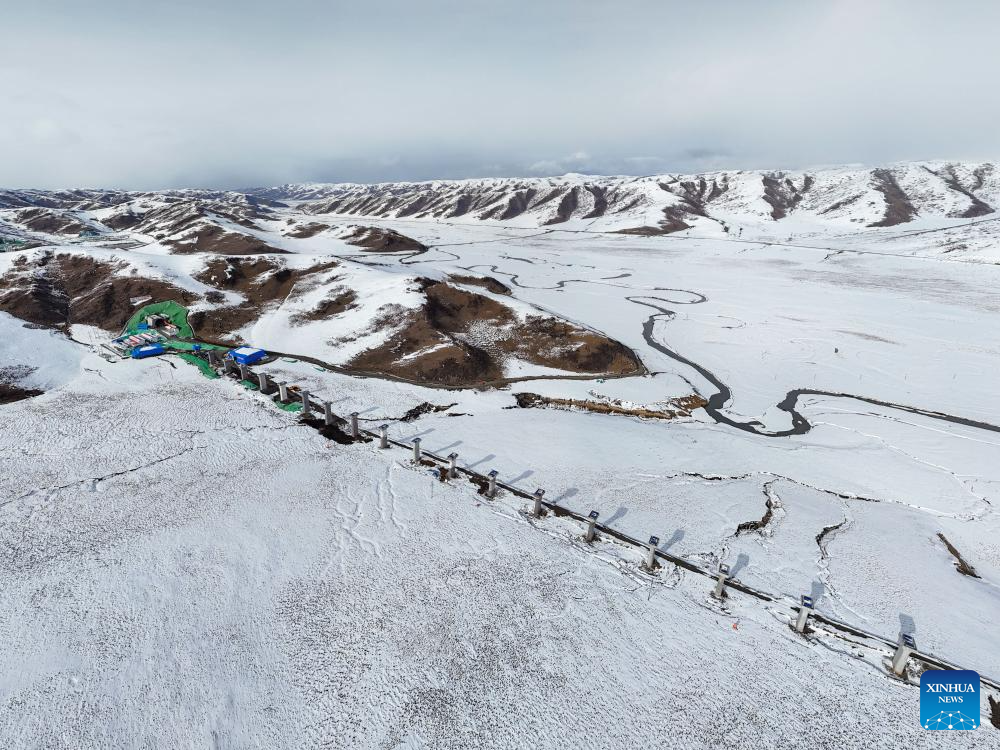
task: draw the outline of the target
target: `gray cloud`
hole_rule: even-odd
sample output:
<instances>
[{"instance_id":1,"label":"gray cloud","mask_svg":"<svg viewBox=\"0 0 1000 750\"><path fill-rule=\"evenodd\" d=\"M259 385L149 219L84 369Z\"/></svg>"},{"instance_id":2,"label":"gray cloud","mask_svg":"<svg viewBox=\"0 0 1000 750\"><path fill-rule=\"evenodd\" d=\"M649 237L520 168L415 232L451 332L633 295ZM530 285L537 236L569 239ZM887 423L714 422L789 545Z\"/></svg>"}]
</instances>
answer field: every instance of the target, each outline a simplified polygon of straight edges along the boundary
<instances>
[{"instance_id":1,"label":"gray cloud","mask_svg":"<svg viewBox=\"0 0 1000 750\"><path fill-rule=\"evenodd\" d=\"M4 44L0 50L0 88L6 108L0 122L0 185L45 187L95 185L149 188L187 185L231 187L306 180L364 181L579 172L639 174L724 168L795 167L820 163L883 162L912 158L1000 158L1000 98L990 92L1000 70L993 39L1000 8L992 3L947 4L922 0L833 0L823 4L776 0L770 3L564 0L487 2L381 0L367 2L234 0L154 2L37 0L4 10Z\"/></svg>"}]
</instances>

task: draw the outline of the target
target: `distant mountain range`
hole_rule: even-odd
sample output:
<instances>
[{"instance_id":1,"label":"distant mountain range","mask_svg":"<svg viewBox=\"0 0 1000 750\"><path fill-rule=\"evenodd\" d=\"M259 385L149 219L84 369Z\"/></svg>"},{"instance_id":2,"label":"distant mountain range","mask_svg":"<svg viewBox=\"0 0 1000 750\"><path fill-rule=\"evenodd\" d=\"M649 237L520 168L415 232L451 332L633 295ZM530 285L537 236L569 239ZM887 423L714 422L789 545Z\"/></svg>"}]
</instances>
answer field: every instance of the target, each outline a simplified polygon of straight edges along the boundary
<instances>
[{"instance_id":1,"label":"distant mountain range","mask_svg":"<svg viewBox=\"0 0 1000 750\"><path fill-rule=\"evenodd\" d=\"M261 199L305 201L307 212L395 218L509 222L540 227L584 223L600 228L649 233L670 233L709 223L783 222L845 227L884 227L908 223L921 218L976 218L1000 209L1000 169L996 163L922 162L871 168L846 167L799 171L724 171L689 175L669 174L644 177L593 177L573 174L555 178L514 178L374 184L299 184L249 191Z\"/></svg>"},{"instance_id":2,"label":"distant mountain range","mask_svg":"<svg viewBox=\"0 0 1000 750\"><path fill-rule=\"evenodd\" d=\"M371 184L294 184L241 191L178 190L142 192L103 190L0 190L0 208L43 208L67 210L97 210L148 199L172 201L197 200L237 206L241 213L253 212L258 205L292 202L304 214L334 214L347 216L470 222L496 222L535 227L585 228L645 234L665 234L713 225L714 232L748 224L786 224L794 232L888 227L931 219L976 219L1000 210L1000 167L995 163L914 162L875 168L844 167L796 171L723 171L689 175L671 174L641 177L598 177L579 175L543 178L504 178Z\"/></svg>"}]
</instances>

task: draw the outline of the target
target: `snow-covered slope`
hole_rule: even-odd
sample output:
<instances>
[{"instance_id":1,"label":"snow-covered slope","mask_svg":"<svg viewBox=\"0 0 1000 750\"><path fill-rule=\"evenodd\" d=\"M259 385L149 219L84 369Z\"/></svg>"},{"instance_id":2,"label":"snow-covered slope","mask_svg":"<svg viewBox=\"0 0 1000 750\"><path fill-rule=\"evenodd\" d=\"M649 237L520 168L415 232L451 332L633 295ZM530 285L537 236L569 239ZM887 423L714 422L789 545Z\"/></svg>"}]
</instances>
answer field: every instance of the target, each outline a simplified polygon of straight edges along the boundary
<instances>
[{"instance_id":1,"label":"snow-covered slope","mask_svg":"<svg viewBox=\"0 0 1000 750\"><path fill-rule=\"evenodd\" d=\"M759 222L798 223L821 227L858 228L892 226L920 219L970 219L994 213L1000 205L1000 171L994 163L962 164L932 162L900 164L882 168L835 168L801 171L725 171L691 175L669 174L644 177L586 177L485 179L415 183L287 185L253 192L270 199L304 201L303 211L398 218L433 218L443 220L513 222L522 226L582 225L599 228L672 232L703 224L706 220L736 225Z\"/></svg>"},{"instance_id":2,"label":"snow-covered slope","mask_svg":"<svg viewBox=\"0 0 1000 750\"><path fill-rule=\"evenodd\" d=\"M524 501L505 494L487 503L467 481L442 482L400 450L380 451L373 442L339 446L230 381L204 381L194 368L173 369L161 360L123 368L89 355L83 365L91 374L55 393L7 407L8 428L0 432L0 603L5 614L0 650L0 740L6 748L186 747L518 750L593 747L621 750L663 745L687 749L828 747L874 749L955 747L953 737L919 727L917 687L885 675L886 646L824 627L803 638L790 628L787 615L735 590L722 602L710 596L713 581L667 566L652 575L642 569L642 554L609 538L583 542L579 524L555 517L529 519ZM982 699L985 724L970 738L983 747L997 747L986 690Z\"/></svg>"}]
</instances>

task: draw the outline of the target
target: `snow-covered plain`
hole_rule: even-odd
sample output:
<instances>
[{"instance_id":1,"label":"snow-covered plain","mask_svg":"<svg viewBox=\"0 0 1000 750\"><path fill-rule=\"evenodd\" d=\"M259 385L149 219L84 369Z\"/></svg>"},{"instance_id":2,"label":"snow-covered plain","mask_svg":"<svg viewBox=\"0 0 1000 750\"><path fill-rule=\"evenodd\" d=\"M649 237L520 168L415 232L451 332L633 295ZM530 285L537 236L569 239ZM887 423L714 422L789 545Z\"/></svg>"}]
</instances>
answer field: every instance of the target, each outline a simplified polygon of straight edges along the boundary
<instances>
[{"instance_id":1,"label":"snow-covered plain","mask_svg":"<svg viewBox=\"0 0 1000 750\"><path fill-rule=\"evenodd\" d=\"M573 526L553 518L529 522L514 499L487 504L467 482L444 484L408 463L405 451L380 452L372 443L338 447L235 384L203 380L194 369L159 360L125 368L88 355L83 364L98 377L78 379L62 390L7 407L3 434L0 599L2 608L0 733L5 747L252 747L437 748L632 747L656 744L688 748L828 746L874 748L954 746L950 737L919 728L917 689L886 677L861 648L835 638L803 640L756 600L733 596L723 606L709 598L709 581L670 569L651 577L641 572L635 552L610 543L583 544ZM985 726L968 739L978 746L997 746L1000 734Z\"/></svg>"},{"instance_id":2,"label":"snow-covered plain","mask_svg":"<svg viewBox=\"0 0 1000 750\"><path fill-rule=\"evenodd\" d=\"M947 744L917 726L918 690L888 677L878 655L833 636L804 640L788 629L783 608L735 595L723 607L709 598L706 578L668 568L651 578L638 570L639 552L615 544L584 545L569 521L527 521L516 497L486 503L468 482L442 484L408 464L406 451L330 444L258 395L202 376L178 359L109 363L95 354L100 336L74 329L75 343L0 315L0 357L34 367L46 395L0 407L0 603L6 613L0 635L0 738L13 747L636 747L793 747L804 733L806 746L891 747ZM1000 519L1000 402L995 389L1000 357L1000 304L995 241L981 236L974 264L937 252L941 232L957 243L978 231L973 223L820 235L764 223L735 237L696 231L647 238L599 231L582 223L558 230L467 222L367 218L432 246L425 254L367 256L337 240L270 238L291 268L339 257L345 282L377 296L381 279L485 273L511 286L518 306L541 308L607 334L635 349L651 374L616 380L566 380L536 369L535 378L498 390L445 390L340 374L281 358L263 369L332 402L338 415L358 411L366 428L388 422L391 433L482 472L495 468L507 484L548 497L636 537L660 536L662 549L708 566L728 561L741 581L790 600L812 592L821 611L886 637L913 631L922 650L1000 678ZM515 392L648 405L695 393L711 398L722 384L731 394L716 410L669 422L565 410L516 408ZM249 342L338 362L329 342L358 322L342 320L295 329L279 307L242 331ZM173 256L153 243L127 251L92 249L199 293L200 255ZM984 726L961 741L973 746L1000 746L984 695ZM452 407L409 423L397 419L427 401ZM789 392L805 389L792 406L812 428L804 431L780 405ZM942 534L980 576L962 576ZM358 217L319 213L311 218L342 227ZM737 528L765 516L770 520L758 531Z\"/></svg>"}]
</instances>

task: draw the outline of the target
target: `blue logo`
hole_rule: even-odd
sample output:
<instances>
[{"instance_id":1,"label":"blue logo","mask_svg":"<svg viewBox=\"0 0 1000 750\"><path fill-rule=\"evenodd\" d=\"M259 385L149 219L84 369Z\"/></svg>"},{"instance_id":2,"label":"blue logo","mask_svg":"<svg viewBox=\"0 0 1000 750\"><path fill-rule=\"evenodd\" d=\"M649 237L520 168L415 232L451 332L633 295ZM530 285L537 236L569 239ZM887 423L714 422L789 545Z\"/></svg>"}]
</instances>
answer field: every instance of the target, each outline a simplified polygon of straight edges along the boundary
<instances>
[{"instance_id":1,"label":"blue logo","mask_svg":"<svg viewBox=\"0 0 1000 750\"><path fill-rule=\"evenodd\" d=\"M980 723L980 679L977 672L969 670L929 670L922 673L921 678L920 721L925 730L967 730L976 729Z\"/></svg>"}]
</instances>

